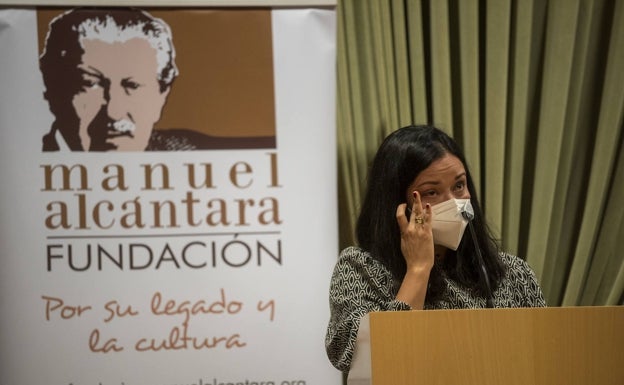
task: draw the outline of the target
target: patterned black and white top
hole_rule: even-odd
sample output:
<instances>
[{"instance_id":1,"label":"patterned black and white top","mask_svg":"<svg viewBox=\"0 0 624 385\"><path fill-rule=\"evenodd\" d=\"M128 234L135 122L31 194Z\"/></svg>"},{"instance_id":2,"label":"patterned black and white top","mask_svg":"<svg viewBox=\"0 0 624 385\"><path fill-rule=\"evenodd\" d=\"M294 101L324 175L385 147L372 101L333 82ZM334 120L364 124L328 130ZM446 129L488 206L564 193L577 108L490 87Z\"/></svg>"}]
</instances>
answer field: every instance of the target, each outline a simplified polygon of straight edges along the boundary
<instances>
[{"instance_id":1,"label":"patterned black and white top","mask_svg":"<svg viewBox=\"0 0 624 385\"><path fill-rule=\"evenodd\" d=\"M332 364L338 369L345 372L349 370L352 358L360 320L365 314L375 311L391 311L412 310L408 304L395 299L401 284L386 267L367 252L357 247L349 247L342 251L334 270L330 286L330 306L331 314L325 341L327 354ZM493 294L494 306L499 308L540 307L547 306L534 273L527 263L512 255L502 253L501 258L506 267L506 274ZM447 287L442 297L434 303L425 305L425 309L445 309L482 308L486 306L485 299L476 295L447 277L443 277Z\"/></svg>"}]
</instances>

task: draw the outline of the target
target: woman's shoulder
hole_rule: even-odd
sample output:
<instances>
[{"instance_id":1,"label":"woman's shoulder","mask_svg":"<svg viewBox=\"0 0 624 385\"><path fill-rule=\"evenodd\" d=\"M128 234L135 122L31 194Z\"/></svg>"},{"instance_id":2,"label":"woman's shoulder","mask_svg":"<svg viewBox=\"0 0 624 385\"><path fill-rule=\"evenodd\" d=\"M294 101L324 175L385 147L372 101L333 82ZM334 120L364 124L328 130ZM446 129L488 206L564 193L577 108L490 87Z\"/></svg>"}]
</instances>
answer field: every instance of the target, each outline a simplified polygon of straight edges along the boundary
<instances>
[{"instance_id":1,"label":"woman's shoulder","mask_svg":"<svg viewBox=\"0 0 624 385\"><path fill-rule=\"evenodd\" d=\"M377 269L378 268L386 270L385 266L376 258L373 257L370 252L365 250L358 246L349 246L341 251L338 259L338 263L343 263L359 265L363 265L368 267Z\"/></svg>"},{"instance_id":2,"label":"woman's shoulder","mask_svg":"<svg viewBox=\"0 0 624 385\"><path fill-rule=\"evenodd\" d=\"M352 246L344 249L340 254L332 276L330 294L333 293L356 303L365 303L372 300L376 304L366 307L370 309L383 310L393 309L395 305L394 300L399 287L400 283L383 263L371 255L371 253L357 246Z\"/></svg>"},{"instance_id":3,"label":"woman's shoulder","mask_svg":"<svg viewBox=\"0 0 624 385\"><path fill-rule=\"evenodd\" d=\"M504 251L500 251L499 255L503 262L507 265L511 265L521 263L523 260L515 255Z\"/></svg>"},{"instance_id":4,"label":"woman's shoulder","mask_svg":"<svg viewBox=\"0 0 624 385\"><path fill-rule=\"evenodd\" d=\"M348 246L340 252L339 259L350 259L357 260L372 259L371 254L363 249L357 246Z\"/></svg>"},{"instance_id":5,"label":"woman's shoulder","mask_svg":"<svg viewBox=\"0 0 624 385\"><path fill-rule=\"evenodd\" d=\"M505 252L501 252L500 257L505 266L512 271L518 271L527 272L533 274L533 271L529 264L524 260L515 255Z\"/></svg>"},{"instance_id":6,"label":"woman's shoulder","mask_svg":"<svg viewBox=\"0 0 624 385\"><path fill-rule=\"evenodd\" d=\"M385 265L371 255L371 253L357 246L349 246L341 251L336 266L336 270L354 270L358 271L360 275L364 275L374 277L382 277L391 276L390 272Z\"/></svg>"},{"instance_id":7,"label":"woman's shoulder","mask_svg":"<svg viewBox=\"0 0 624 385\"><path fill-rule=\"evenodd\" d=\"M501 253L501 258L507 269L505 277L501 283L503 290L509 290L505 293L509 299L514 301L508 306L537 307L546 306L542 291L535 273L529 264L524 260L514 255L507 253Z\"/></svg>"}]
</instances>

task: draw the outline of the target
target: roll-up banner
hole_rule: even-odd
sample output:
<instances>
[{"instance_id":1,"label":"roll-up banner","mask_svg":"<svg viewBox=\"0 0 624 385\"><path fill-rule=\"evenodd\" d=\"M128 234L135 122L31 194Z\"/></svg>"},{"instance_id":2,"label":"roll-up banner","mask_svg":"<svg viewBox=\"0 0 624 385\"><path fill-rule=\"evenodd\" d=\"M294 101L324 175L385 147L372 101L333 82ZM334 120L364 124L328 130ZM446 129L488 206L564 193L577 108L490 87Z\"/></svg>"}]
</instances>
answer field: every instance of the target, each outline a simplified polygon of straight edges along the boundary
<instances>
[{"instance_id":1,"label":"roll-up banner","mask_svg":"<svg viewBox=\"0 0 624 385\"><path fill-rule=\"evenodd\" d=\"M323 341L328 316L327 289L337 249L335 126L335 10L319 8L171 8L146 9L124 8L0 8L0 206L1 220L0 257L0 384L113 385L339 384L342 379L325 357Z\"/></svg>"}]
</instances>

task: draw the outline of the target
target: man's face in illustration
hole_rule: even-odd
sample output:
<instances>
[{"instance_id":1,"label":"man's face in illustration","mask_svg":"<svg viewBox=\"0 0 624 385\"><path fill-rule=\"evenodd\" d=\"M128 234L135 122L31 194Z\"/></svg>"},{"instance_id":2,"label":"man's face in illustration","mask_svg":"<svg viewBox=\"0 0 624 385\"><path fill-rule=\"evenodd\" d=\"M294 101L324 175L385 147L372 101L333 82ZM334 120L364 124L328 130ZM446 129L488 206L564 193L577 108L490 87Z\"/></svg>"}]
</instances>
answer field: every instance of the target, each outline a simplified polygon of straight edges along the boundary
<instances>
[{"instance_id":1,"label":"man's face in illustration","mask_svg":"<svg viewBox=\"0 0 624 385\"><path fill-rule=\"evenodd\" d=\"M44 95L55 118L51 131L54 141L44 136L44 143L59 143L58 133L72 151L144 151L148 145L154 125L159 119L173 81L178 74L170 29L165 22L139 10L108 11L81 9L74 9L58 16L51 21L43 52L40 58L40 66L46 90ZM61 148L50 144L50 151Z\"/></svg>"},{"instance_id":2,"label":"man's face in illustration","mask_svg":"<svg viewBox=\"0 0 624 385\"><path fill-rule=\"evenodd\" d=\"M78 119L78 133L83 150L92 151L141 151L146 148L154 125L159 119L170 88L161 92L159 83L157 79L158 67L156 51L146 39L138 37L122 42L107 42L96 39L83 39L81 43L84 52L76 69L79 73L80 87L72 99L71 103Z\"/></svg>"}]
</instances>

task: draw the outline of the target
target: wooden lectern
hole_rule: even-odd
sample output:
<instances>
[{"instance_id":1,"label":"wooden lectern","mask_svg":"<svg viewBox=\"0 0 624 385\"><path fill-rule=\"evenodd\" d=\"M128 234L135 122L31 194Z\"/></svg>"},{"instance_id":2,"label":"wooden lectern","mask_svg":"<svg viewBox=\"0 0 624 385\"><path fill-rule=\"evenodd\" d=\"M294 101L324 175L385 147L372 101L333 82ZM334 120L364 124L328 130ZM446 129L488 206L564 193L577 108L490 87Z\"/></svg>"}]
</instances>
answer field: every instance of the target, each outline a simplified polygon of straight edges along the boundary
<instances>
[{"instance_id":1,"label":"wooden lectern","mask_svg":"<svg viewBox=\"0 0 624 385\"><path fill-rule=\"evenodd\" d=\"M347 384L398 385L438 384L442 385L467 384L525 385L532 384L583 384L600 385L605 384L624 385L624 307L568 307L561 308L484 309L440 310L371 313L362 319L354 356Z\"/></svg>"}]
</instances>

